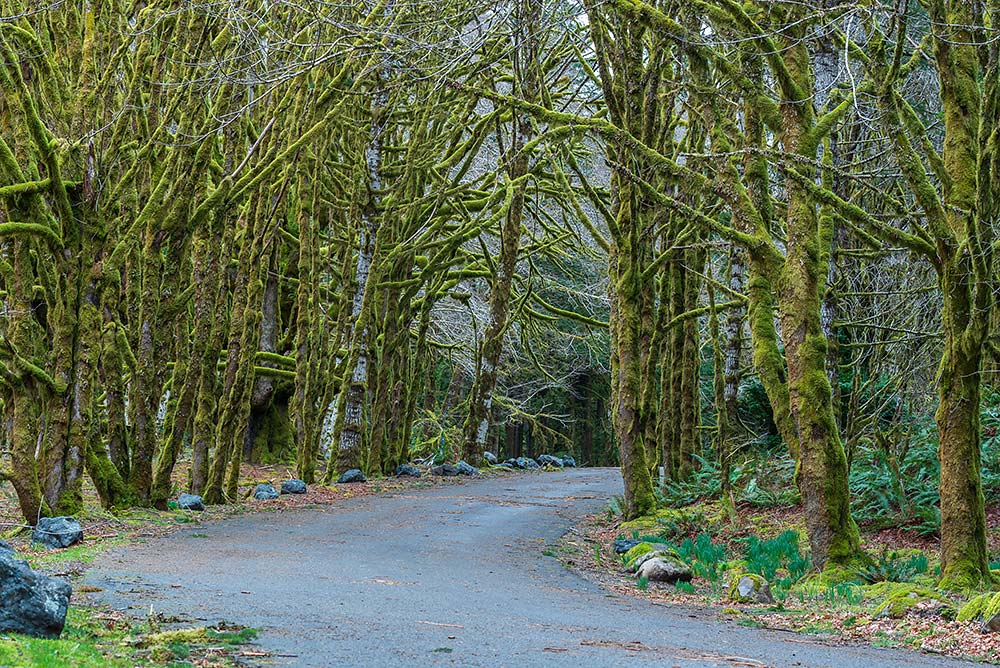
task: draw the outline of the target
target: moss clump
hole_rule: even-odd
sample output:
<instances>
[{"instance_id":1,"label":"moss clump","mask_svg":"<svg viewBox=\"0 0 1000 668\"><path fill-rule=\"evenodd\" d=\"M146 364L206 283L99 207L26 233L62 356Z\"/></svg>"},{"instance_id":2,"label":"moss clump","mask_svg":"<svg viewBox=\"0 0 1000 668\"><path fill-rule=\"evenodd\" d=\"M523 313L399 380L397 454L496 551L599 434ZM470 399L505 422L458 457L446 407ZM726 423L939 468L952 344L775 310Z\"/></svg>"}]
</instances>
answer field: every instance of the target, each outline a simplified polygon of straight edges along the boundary
<instances>
[{"instance_id":1,"label":"moss clump","mask_svg":"<svg viewBox=\"0 0 1000 668\"><path fill-rule=\"evenodd\" d=\"M980 620L987 621L1000 613L1000 593L987 593L976 596L971 599L960 608L957 615L957 620L964 622L976 620Z\"/></svg>"},{"instance_id":2,"label":"moss clump","mask_svg":"<svg viewBox=\"0 0 1000 668\"><path fill-rule=\"evenodd\" d=\"M138 641L139 646L145 648L163 647L185 645L203 645L212 644L235 645L251 641L257 636L257 631L251 628L228 626L220 626L219 628L205 627L197 627L160 632L144 635Z\"/></svg>"},{"instance_id":3,"label":"moss clump","mask_svg":"<svg viewBox=\"0 0 1000 668\"><path fill-rule=\"evenodd\" d=\"M622 558L626 569L630 571L636 570L642 557L652 553L663 554L679 561L676 551L663 544L644 542L635 546L626 552Z\"/></svg>"},{"instance_id":4,"label":"moss clump","mask_svg":"<svg viewBox=\"0 0 1000 668\"><path fill-rule=\"evenodd\" d=\"M866 597L874 599L878 598L883 600L874 611L874 618L886 617L895 618L904 617L910 609L922 603L933 602L941 604L941 616L954 618L954 609L950 601L937 591L911 583L880 582L865 588Z\"/></svg>"},{"instance_id":5,"label":"moss clump","mask_svg":"<svg viewBox=\"0 0 1000 668\"><path fill-rule=\"evenodd\" d=\"M620 530L624 533L630 533L636 531L640 533L651 533L659 531L663 528L664 524L678 524L687 522L692 519L692 515L681 510L666 508L662 508L656 510L652 513L624 523L620 526Z\"/></svg>"},{"instance_id":6,"label":"moss clump","mask_svg":"<svg viewBox=\"0 0 1000 668\"><path fill-rule=\"evenodd\" d=\"M174 630L151 634L142 637L139 643L141 647L150 648L160 646L164 646L182 644L204 644L209 641L208 630L206 627L197 627L195 628Z\"/></svg>"},{"instance_id":7,"label":"moss clump","mask_svg":"<svg viewBox=\"0 0 1000 668\"><path fill-rule=\"evenodd\" d=\"M627 552L625 552L622 558L626 565L633 561L638 557L653 551L653 546L649 543L642 542L630 548Z\"/></svg>"}]
</instances>

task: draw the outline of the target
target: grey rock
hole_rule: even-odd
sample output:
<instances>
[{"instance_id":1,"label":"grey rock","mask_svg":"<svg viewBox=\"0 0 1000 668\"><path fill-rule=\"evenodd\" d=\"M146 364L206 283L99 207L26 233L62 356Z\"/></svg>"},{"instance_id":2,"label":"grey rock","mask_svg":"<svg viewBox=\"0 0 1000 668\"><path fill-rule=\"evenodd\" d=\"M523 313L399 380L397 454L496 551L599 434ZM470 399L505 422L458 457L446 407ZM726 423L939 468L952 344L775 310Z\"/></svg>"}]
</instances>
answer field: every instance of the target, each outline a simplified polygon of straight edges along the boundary
<instances>
[{"instance_id":1,"label":"grey rock","mask_svg":"<svg viewBox=\"0 0 1000 668\"><path fill-rule=\"evenodd\" d=\"M741 602L769 603L775 603L771 593L769 583L762 579L758 580L750 576L744 575L739 578L736 584L734 600Z\"/></svg>"},{"instance_id":2,"label":"grey rock","mask_svg":"<svg viewBox=\"0 0 1000 668\"><path fill-rule=\"evenodd\" d=\"M32 570L27 562L15 559L12 552L0 551L0 633L13 632L43 638L57 638L63 629L72 587L63 580L50 577Z\"/></svg>"},{"instance_id":3,"label":"grey rock","mask_svg":"<svg viewBox=\"0 0 1000 668\"><path fill-rule=\"evenodd\" d=\"M463 460L461 460L454 466L459 475L468 476L477 476L481 474L477 469Z\"/></svg>"},{"instance_id":4,"label":"grey rock","mask_svg":"<svg viewBox=\"0 0 1000 668\"><path fill-rule=\"evenodd\" d=\"M538 463L542 466L551 466L557 468L563 468L563 460L559 458L547 454L543 454L538 457Z\"/></svg>"},{"instance_id":5,"label":"grey rock","mask_svg":"<svg viewBox=\"0 0 1000 668\"><path fill-rule=\"evenodd\" d=\"M14 550L12 546L4 540L0 540L0 554L14 554Z\"/></svg>"},{"instance_id":6,"label":"grey rock","mask_svg":"<svg viewBox=\"0 0 1000 668\"><path fill-rule=\"evenodd\" d=\"M506 467L513 469L521 468L518 465L518 460L514 458L509 458L500 465Z\"/></svg>"},{"instance_id":7,"label":"grey rock","mask_svg":"<svg viewBox=\"0 0 1000 668\"><path fill-rule=\"evenodd\" d=\"M524 457L520 457L516 459L516 464L517 468L524 469L536 469L540 468L539 464L535 460L531 458Z\"/></svg>"},{"instance_id":8,"label":"grey rock","mask_svg":"<svg viewBox=\"0 0 1000 668\"><path fill-rule=\"evenodd\" d=\"M358 469L352 469L343 473L340 477L337 482L341 484L348 483L363 483L367 480L363 473Z\"/></svg>"},{"instance_id":9,"label":"grey rock","mask_svg":"<svg viewBox=\"0 0 1000 668\"><path fill-rule=\"evenodd\" d=\"M83 532L79 522L72 518L63 516L51 518L40 518L33 531L32 538L33 542L40 543L48 547L57 548L67 548L83 540Z\"/></svg>"},{"instance_id":10,"label":"grey rock","mask_svg":"<svg viewBox=\"0 0 1000 668\"><path fill-rule=\"evenodd\" d=\"M1000 633L1000 613L994 615L989 619L984 622L983 626L983 630L987 632Z\"/></svg>"},{"instance_id":11,"label":"grey rock","mask_svg":"<svg viewBox=\"0 0 1000 668\"><path fill-rule=\"evenodd\" d=\"M690 582L692 578L692 572L690 567L682 562L660 555L643 562L636 575L652 582L664 582L673 584L679 581Z\"/></svg>"},{"instance_id":12,"label":"grey rock","mask_svg":"<svg viewBox=\"0 0 1000 668\"><path fill-rule=\"evenodd\" d=\"M274 486L268 483L262 483L257 485L254 491L254 498L260 500L270 500L277 499L279 496L278 492L274 487Z\"/></svg>"},{"instance_id":13,"label":"grey rock","mask_svg":"<svg viewBox=\"0 0 1000 668\"><path fill-rule=\"evenodd\" d=\"M402 464L396 467L395 472L395 477L420 477L421 474L420 469L410 464Z\"/></svg>"},{"instance_id":14,"label":"grey rock","mask_svg":"<svg viewBox=\"0 0 1000 668\"><path fill-rule=\"evenodd\" d=\"M664 545L662 548L656 548L652 551L641 555L635 558L631 565L631 571L638 572L643 564L648 561L655 558L662 558L674 561L678 561L676 558L676 552Z\"/></svg>"},{"instance_id":15,"label":"grey rock","mask_svg":"<svg viewBox=\"0 0 1000 668\"><path fill-rule=\"evenodd\" d=\"M305 494L307 490L307 484L303 481L298 479L282 480L281 487L281 494Z\"/></svg>"},{"instance_id":16,"label":"grey rock","mask_svg":"<svg viewBox=\"0 0 1000 668\"><path fill-rule=\"evenodd\" d=\"M492 452L486 451L483 455L484 460L489 464L494 466L498 464L498 460L496 456Z\"/></svg>"},{"instance_id":17,"label":"grey rock","mask_svg":"<svg viewBox=\"0 0 1000 668\"><path fill-rule=\"evenodd\" d=\"M577 464L575 458L571 456L567 456L562 458L562 463L563 467L568 467L573 468L577 467Z\"/></svg>"},{"instance_id":18,"label":"grey rock","mask_svg":"<svg viewBox=\"0 0 1000 668\"><path fill-rule=\"evenodd\" d=\"M202 496L184 493L183 493L178 496L177 504L178 508L182 510L201 511L205 510L204 502Z\"/></svg>"},{"instance_id":19,"label":"grey rock","mask_svg":"<svg viewBox=\"0 0 1000 668\"><path fill-rule=\"evenodd\" d=\"M458 476L459 474L457 467L447 464L443 464L432 467L430 471L432 475L450 477Z\"/></svg>"},{"instance_id":20,"label":"grey rock","mask_svg":"<svg viewBox=\"0 0 1000 668\"><path fill-rule=\"evenodd\" d=\"M618 554L623 554L643 541L632 539L619 538L614 541L612 545L614 551Z\"/></svg>"}]
</instances>

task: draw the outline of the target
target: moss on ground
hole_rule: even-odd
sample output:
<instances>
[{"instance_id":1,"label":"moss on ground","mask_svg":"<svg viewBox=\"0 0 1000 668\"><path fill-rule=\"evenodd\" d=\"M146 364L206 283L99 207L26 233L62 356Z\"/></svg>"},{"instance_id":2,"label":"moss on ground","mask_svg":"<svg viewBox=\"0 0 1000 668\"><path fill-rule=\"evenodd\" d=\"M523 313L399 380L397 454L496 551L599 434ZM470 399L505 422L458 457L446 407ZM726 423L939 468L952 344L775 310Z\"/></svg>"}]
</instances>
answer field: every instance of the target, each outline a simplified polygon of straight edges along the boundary
<instances>
[{"instance_id":1,"label":"moss on ground","mask_svg":"<svg viewBox=\"0 0 1000 668\"><path fill-rule=\"evenodd\" d=\"M977 620L986 621L1000 613L1000 593L987 593L976 596L971 599L960 608L957 615L957 620L963 622Z\"/></svg>"},{"instance_id":2,"label":"moss on ground","mask_svg":"<svg viewBox=\"0 0 1000 668\"><path fill-rule=\"evenodd\" d=\"M99 609L82 606L71 606L64 630L59 639L41 639L15 634L0 634L0 666L23 668L138 668L195 665L186 661L200 655L206 648L235 647L256 638L256 630L236 627L216 628L203 627L144 634L126 618L106 613ZM214 666L233 665L226 657L219 658L214 651L211 659L197 658L197 665Z\"/></svg>"},{"instance_id":3,"label":"moss on ground","mask_svg":"<svg viewBox=\"0 0 1000 668\"><path fill-rule=\"evenodd\" d=\"M865 587L866 598L883 601L875 608L874 617L881 617L900 618L906 615L909 610L923 603L932 602L941 604L945 608L941 616L954 617L954 611L951 601L939 592L917 584L908 583L881 582Z\"/></svg>"},{"instance_id":4,"label":"moss on ground","mask_svg":"<svg viewBox=\"0 0 1000 668\"><path fill-rule=\"evenodd\" d=\"M648 533L654 533L663 529L664 524L677 523L683 522L691 518L691 514L684 511L668 508L661 508L656 510L651 514L640 517L622 524L619 528L626 535L631 532Z\"/></svg>"}]
</instances>

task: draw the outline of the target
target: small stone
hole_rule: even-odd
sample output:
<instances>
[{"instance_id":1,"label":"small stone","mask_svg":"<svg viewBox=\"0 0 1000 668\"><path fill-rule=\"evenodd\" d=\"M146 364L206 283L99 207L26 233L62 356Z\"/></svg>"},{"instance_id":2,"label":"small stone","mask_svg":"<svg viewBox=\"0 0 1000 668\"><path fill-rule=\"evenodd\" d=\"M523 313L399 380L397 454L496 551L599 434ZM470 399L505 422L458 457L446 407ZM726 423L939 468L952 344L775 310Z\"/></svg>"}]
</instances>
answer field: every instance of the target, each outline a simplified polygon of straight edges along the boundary
<instances>
[{"instance_id":1,"label":"small stone","mask_svg":"<svg viewBox=\"0 0 1000 668\"><path fill-rule=\"evenodd\" d=\"M350 469L341 475L337 482L340 484L349 483L363 483L367 480L363 473L358 469Z\"/></svg>"},{"instance_id":2,"label":"small stone","mask_svg":"<svg viewBox=\"0 0 1000 668\"><path fill-rule=\"evenodd\" d=\"M71 586L65 581L36 572L24 561L15 559L12 551L0 550L0 633L13 632L43 638L58 638L63 628L71 594Z\"/></svg>"},{"instance_id":3,"label":"small stone","mask_svg":"<svg viewBox=\"0 0 1000 668\"><path fill-rule=\"evenodd\" d=\"M1000 633L1000 613L997 613L985 622L983 626L984 631L995 633Z\"/></svg>"},{"instance_id":4,"label":"small stone","mask_svg":"<svg viewBox=\"0 0 1000 668\"><path fill-rule=\"evenodd\" d=\"M479 471L474 467L469 464L463 460L461 460L454 466L459 475L468 476L476 476L480 475Z\"/></svg>"},{"instance_id":5,"label":"small stone","mask_svg":"<svg viewBox=\"0 0 1000 668\"><path fill-rule=\"evenodd\" d=\"M257 485L254 491L254 498L260 500L270 500L277 499L279 495L274 486L269 483L262 483Z\"/></svg>"},{"instance_id":6,"label":"small stone","mask_svg":"<svg viewBox=\"0 0 1000 668\"><path fill-rule=\"evenodd\" d=\"M448 477L453 477L459 475L458 469L456 467L449 464L440 464L442 465L435 466L430 469L432 475Z\"/></svg>"},{"instance_id":7,"label":"small stone","mask_svg":"<svg viewBox=\"0 0 1000 668\"><path fill-rule=\"evenodd\" d=\"M83 540L83 532L80 524L73 518L64 516L52 518L40 518L33 531L32 540L52 548L67 548Z\"/></svg>"},{"instance_id":8,"label":"small stone","mask_svg":"<svg viewBox=\"0 0 1000 668\"><path fill-rule=\"evenodd\" d=\"M496 456L492 452L486 451L483 455L484 460L489 464L494 466L498 464L498 460Z\"/></svg>"},{"instance_id":9,"label":"small stone","mask_svg":"<svg viewBox=\"0 0 1000 668\"><path fill-rule=\"evenodd\" d=\"M307 484L303 481L298 479L282 480L281 487L281 494L305 494L307 490Z\"/></svg>"},{"instance_id":10,"label":"small stone","mask_svg":"<svg viewBox=\"0 0 1000 668\"><path fill-rule=\"evenodd\" d=\"M618 554L623 554L627 552L632 548L639 544L641 541L633 539L618 538L614 541L612 545L614 551Z\"/></svg>"},{"instance_id":11,"label":"small stone","mask_svg":"<svg viewBox=\"0 0 1000 668\"><path fill-rule=\"evenodd\" d=\"M543 454L538 457L538 463L542 466L551 466L557 468L563 468L563 460L559 458L547 454Z\"/></svg>"},{"instance_id":12,"label":"small stone","mask_svg":"<svg viewBox=\"0 0 1000 668\"><path fill-rule=\"evenodd\" d=\"M401 464L396 467L395 472L395 477L420 477L421 473L418 468L410 464Z\"/></svg>"},{"instance_id":13,"label":"small stone","mask_svg":"<svg viewBox=\"0 0 1000 668\"><path fill-rule=\"evenodd\" d=\"M653 582L666 582L672 585L679 581L690 582L692 578L692 572L690 567L682 562L661 555L649 559L642 564L637 573L638 577Z\"/></svg>"},{"instance_id":14,"label":"small stone","mask_svg":"<svg viewBox=\"0 0 1000 668\"><path fill-rule=\"evenodd\" d=\"M747 603L765 603L769 604L774 603L769 584L763 577L751 575L742 575L738 579L730 593L730 599L736 602Z\"/></svg>"},{"instance_id":15,"label":"small stone","mask_svg":"<svg viewBox=\"0 0 1000 668\"><path fill-rule=\"evenodd\" d=\"M204 511L205 508L202 496L184 493L183 493L178 496L177 505L180 510L200 511Z\"/></svg>"},{"instance_id":16,"label":"small stone","mask_svg":"<svg viewBox=\"0 0 1000 668\"><path fill-rule=\"evenodd\" d=\"M562 463L563 467L575 468L577 465L575 458L571 456L567 456L562 458Z\"/></svg>"}]
</instances>

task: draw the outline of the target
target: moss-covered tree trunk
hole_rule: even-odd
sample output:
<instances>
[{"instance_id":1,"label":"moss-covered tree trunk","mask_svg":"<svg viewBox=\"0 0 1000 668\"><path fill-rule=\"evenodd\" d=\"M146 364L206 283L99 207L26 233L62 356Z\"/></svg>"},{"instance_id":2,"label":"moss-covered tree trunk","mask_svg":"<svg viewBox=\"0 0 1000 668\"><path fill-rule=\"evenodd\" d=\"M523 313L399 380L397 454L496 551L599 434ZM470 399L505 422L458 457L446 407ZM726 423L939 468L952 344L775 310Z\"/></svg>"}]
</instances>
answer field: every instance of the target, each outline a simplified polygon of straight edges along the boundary
<instances>
[{"instance_id":1,"label":"moss-covered tree trunk","mask_svg":"<svg viewBox=\"0 0 1000 668\"><path fill-rule=\"evenodd\" d=\"M946 299L942 320L945 333L945 347L938 375L938 407L935 416L939 434L941 535L941 579L943 586L955 589L978 587L991 582L987 549L985 508L981 476L980 413L980 381L981 347L969 339L961 310L955 302L962 303L962 296L953 294L952 299ZM946 276L944 290L952 288ZM952 276L953 280L961 281L965 276ZM965 293L965 285L956 289Z\"/></svg>"}]
</instances>

